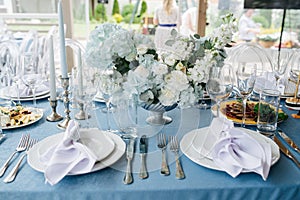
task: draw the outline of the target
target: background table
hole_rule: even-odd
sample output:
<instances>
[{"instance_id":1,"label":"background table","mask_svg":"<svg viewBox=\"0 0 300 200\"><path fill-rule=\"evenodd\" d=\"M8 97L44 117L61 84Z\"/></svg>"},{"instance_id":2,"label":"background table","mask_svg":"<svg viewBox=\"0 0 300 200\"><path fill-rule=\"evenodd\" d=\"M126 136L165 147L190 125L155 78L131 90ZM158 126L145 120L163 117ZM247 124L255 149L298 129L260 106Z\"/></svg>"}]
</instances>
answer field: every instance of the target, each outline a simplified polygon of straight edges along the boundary
<instances>
[{"instance_id":1,"label":"background table","mask_svg":"<svg viewBox=\"0 0 300 200\"><path fill-rule=\"evenodd\" d=\"M180 157L186 178L178 181L175 177L175 168L174 155L168 151L168 161L171 174L167 176L160 175L161 156L161 152L156 146L156 134L162 131L168 135L176 135L180 138L185 134L194 129L200 127L208 126L212 117L210 110L201 110L192 108L183 110L177 108L167 113L174 120L171 124L163 126L150 126L145 123L148 112L139 107L138 112L139 135L146 134L149 138L149 154L147 157L147 163L149 171L149 177L143 180L139 179L138 174L140 163L140 159L138 151L138 142L136 142L136 153L133 161L134 181L131 185L124 185L122 182L126 165L125 155L112 166L96 172L83 175L65 177L61 182L54 186L44 183L44 178L43 174L32 169L27 163L23 162L22 166L14 182L9 184L3 182L4 178L16 163L20 156L16 157L6 173L0 180L0 195L1 199L144 199L256 199L300 199L300 170L292 161L282 154L280 159L271 169L268 179L265 182L258 174L252 173L245 173L233 178L224 172L209 169L196 164L183 155ZM57 123L53 122L47 122L45 118L49 115L51 110L47 100L39 100L38 106L44 109L44 118L32 125L22 128L4 131L7 136L5 140L0 143L0 166L4 163L7 158L14 150L17 145L19 139L23 133L29 133L32 137L41 140L46 137L63 131L56 127ZM289 119L279 125L300 147L300 120L289 117ZM98 121L101 128L106 129L105 114L97 110ZM63 115L63 104L59 101L58 112ZM288 110L282 107L289 114L297 112ZM71 117L78 111L72 110ZM24 105L31 105L31 102L25 102ZM99 106L104 107L104 104L96 104ZM300 159L300 155L298 153L296 158ZM112 124L113 128L116 128L116 124ZM93 116L91 123L95 122Z\"/></svg>"}]
</instances>

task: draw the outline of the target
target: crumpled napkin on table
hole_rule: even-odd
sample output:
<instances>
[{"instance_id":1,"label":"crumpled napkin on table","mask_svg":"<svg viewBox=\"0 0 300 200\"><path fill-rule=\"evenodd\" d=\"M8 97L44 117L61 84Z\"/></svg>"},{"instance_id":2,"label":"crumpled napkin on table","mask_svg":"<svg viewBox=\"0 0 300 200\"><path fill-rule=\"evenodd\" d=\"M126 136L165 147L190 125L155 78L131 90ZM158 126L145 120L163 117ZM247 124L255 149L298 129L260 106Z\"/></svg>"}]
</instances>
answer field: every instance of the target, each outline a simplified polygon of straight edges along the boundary
<instances>
[{"instance_id":1,"label":"crumpled napkin on table","mask_svg":"<svg viewBox=\"0 0 300 200\"><path fill-rule=\"evenodd\" d=\"M75 120L70 120L69 124L65 132L64 137L60 143L51 147L42 155L40 159L42 163L46 165L44 175L47 183L53 185L57 183L65 177L69 173L75 174L80 173L86 173L91 171L97 159L97 157L93 151L84 145L79 142L80 137L79 132L79 127L78 122L74 121Z\"/></svg>"},{"instance_id":2,"label":"crumpled napkin on table","mask_svg":"<svg viewBox=\"0 0 300 200\"><path fill-rule=\"evenodd\" d=\"M209 142L215 141L211 152L211 156L215 164L226 172L233 177L237 176L243 171L254 172L262 176L263 180L267 179L271 165L272 156L271 151L271 145L267 143L263 145L261 144L255 139L250 135L246 133L241 129L233 127L233 122L230 121L224 118L215 118L210 126L210 132L205 140Z\"/></svg>"},{"instance_id":3,"label":"crumpled napkin on table","mask_svg":"<svg viewBox=\"0 0 300 200\"><path fill-rule=\"evenodd\" d=\"M31 89L23 83L22 82L19 86L20 97L28 97L33 96L32 89ZM50 85L46 82L43 83L38 85L37 84L35 92L37 96L40 93L47 91L51 90L50 89L49 86ZM10 96L13 97L17 97L18 95L16 90L12 90L9 92L11 92Z\"/></svg>"}]
</instances>

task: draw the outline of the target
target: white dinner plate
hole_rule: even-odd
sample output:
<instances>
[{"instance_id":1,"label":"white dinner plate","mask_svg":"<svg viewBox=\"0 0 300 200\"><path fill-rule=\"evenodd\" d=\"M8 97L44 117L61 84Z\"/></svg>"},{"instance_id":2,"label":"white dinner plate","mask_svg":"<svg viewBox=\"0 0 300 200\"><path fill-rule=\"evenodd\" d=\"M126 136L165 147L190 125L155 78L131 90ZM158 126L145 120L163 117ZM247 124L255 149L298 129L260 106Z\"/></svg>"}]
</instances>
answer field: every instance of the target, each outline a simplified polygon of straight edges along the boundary
<instances>
[{"instance_id":1,"label":"white dinner plate","mask_svg":"<svg viewBox=\"0 0 300 200\"><path fill-rule=\"evenodd\" d=\"M180 143L181 150L189 159L198 164L207 168L209 168L215 170L224 171L224 170L217 166L212 159L210 159L204 155L199 154L200 150L195 150L193 143L195 136L203 138L203 140L196 140L198 141L202 141L204 142L207 135L209 131L209 127L204 127L206 128L196 129L186 134L182 139ZM272 159L272 165L273 165L277 162L280 157L280 154L279 149L276 143L270 139L254 131L247 129L243 129L244 131L250 135L255 139L261 144L263 145L267 143L271 145ZM201 147L204 145L202 144L197 144L197 146ZM244 173L249 172L246 170L241 171Z\"/></svg>"},{"instance_id":2,"label":"white dinner plate","mask_svg":"<svg viewBox=\"0 0 300 200\"><path fill-rule=\"evenodd\" d=\"M25 124L20 125L6 126L2 126L3 131L4 130L13 129L24 127L32 124L38 122L41 118L42 120L43 114L43 110L41 109L34 108L30 107L26 107L26 109L32 112L32 114L36 115L38 117L34 118L36 119Z\"/></svg>"},{"instance_id":3,"label":"white dinner plate","mask_svg":"<svg viewBox=\"0 0 300 200\"><path fill-rule=\"evenodd\" d=\"M32 96L26 97L20 97L19 99L16 97L12 97L8 96L9 92L8 93L8 88L1 88L0 91L0 98L3 99L10 99L14 101L29 101L33 100L33 97ZM46 98L50 96L50 94L49 90L48 90L37 94L36 96L36 100L42 99Z\"/></svg>"},{"instance_id":4,"label":"white dinner plate","mask_svg":"<svg viewBox=\"0 0 300 200\"><path fill-rule=\"evenodd\" d=\"M94 129L80 129L80 142L86 146L94 152L97 157L97 161L100 161L105 158L110 154L112 153L115 147L115 144L111 138L104 132L96 128L92 128ZM44 139L43 143L47 144L52 143L55 145L59 143L62 139L64 137L64 133L65 132L50 136ZM51 146L45 145L41 145L39 149L38 148L39 157L45 153Z\"/></svg>"},{"instance_id":5,"label":"white dinner plate","mask_svg":"<svg viewBox=\"0 0 300 200\"><path fill-rule=\"evenodd\" d=\"M41 148L44 146L48 147L48 148L55 144L62 139L62 133L54 135L53 135L46 138L33 146L28 153L28 155L27 160L29 165L34 169L40 172L44 172L46 167L40 160L40 154L47 150L47 148ZM112 140L114 144L114 148L112 152L107 156L102 156L104 157L101 161L96 162L93 168L89 173L92 172L100 170L109 166L113 164L120 159L123 155L125 151L125 146L126 148L125 142L117 135L110 133L106 132L102 132ZM84 136L82 135L83 138L91 138L94 140L99 140L104 138L98 136L100 129L99 132L95 131L96 132L89 132ZM107 148L106 147L106 144L104 143L103 149ZM78 174L67 174L70 175L80 175ZM101 143L103 142L99 141L97 141Z\"/></svg>"},{"instance_id":6,"label":"white dinner plate","mask_svg":"<svg viewBox=\"0 0 300 200\"><path fill-rule=\"evenodd\" d=\"M42 96L47 94L50 93L50 89L49 88L42 91L37 91L36 93L36 97ZM20 100L21 99L33 98L33 94L26 96L20 96ZM16 95L14 91L11 95L10 93L10 97L15 98L17 98L17 93Z\"/></svg>"},{"instance_id":7,"label":"white dinner plate","mask_svg":"<svg viewBox=\"0 0 300 200\"><path fill-rule=\"evenodd\" d=\"M300 106L294 106L296 107L290 106L289 106L285 104L285 107L292 110L298 110L299 111L300 110Z\"/></svg>"},{"instance_id":8,"label":"white dinner plate","mask_svg":"<svg viewBox=\"0 0 300 200\"><path fill-rule=\"evenodd\" d=\"M103 103L105 103L105 101L101 93L98 93L94 96L93 101Z\"/></svg>"}]
</instances>

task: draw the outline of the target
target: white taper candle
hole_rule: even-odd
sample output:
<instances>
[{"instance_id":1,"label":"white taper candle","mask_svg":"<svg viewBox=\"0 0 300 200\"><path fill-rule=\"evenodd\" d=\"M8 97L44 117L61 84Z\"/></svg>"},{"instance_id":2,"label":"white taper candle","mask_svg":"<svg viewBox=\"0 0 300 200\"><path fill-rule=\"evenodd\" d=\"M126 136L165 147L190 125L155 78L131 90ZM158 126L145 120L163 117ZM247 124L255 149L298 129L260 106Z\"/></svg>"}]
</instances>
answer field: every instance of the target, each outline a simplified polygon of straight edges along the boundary
<instances>
[{"instance_id":1,"label":"white taper candle","mask_svg":"<svg viewBox=\"0 0 300 200\"><path fill-rule=\"evenodd\" d=\"M81 50L79 47L78 52L78 73L79 89L79 95L83 95L83 78L82 63L81 54Z\"/></svg>"},{"instance_id":2,"label":"white taper candle","mask_svg":"<svg viewBox=\"0 0 300 200\"><path fill-rule=\"evenodd\" d=\"M53 41L53 37L51 34L49 41L49 60L50 76L50 100L56 100L56 78L55 69L54 58Z\"/></svg>"},{"instance_id":3,"label":"white taper candle","mask_svg":"<svg viewBox=\"0 0 300 200\"><path fill-rule=\"evenodd\" d=\"M61 67L61 72L62 78L67 78L68 76L68 70L66 58L65 40L64 27L63 13L62 9L62 5L61 0L60 0L58 4L58 9L59 27L60 45L60 49Z\"/></svg>"}]
</instances>

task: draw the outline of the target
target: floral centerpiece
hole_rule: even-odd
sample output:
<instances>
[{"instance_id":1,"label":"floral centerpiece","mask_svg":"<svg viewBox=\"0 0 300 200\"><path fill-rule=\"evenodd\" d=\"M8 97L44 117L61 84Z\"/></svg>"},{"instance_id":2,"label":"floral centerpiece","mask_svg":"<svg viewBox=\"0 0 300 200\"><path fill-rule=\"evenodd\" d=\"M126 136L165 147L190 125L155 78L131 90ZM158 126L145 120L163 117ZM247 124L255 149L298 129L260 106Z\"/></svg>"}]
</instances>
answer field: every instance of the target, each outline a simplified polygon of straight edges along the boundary
<instances>
[{"instance_id":1,"label":"floral centerpiece","mask_svg":"<svg viewBox=\"0 0 300 200\"><path fill-rule=\"evenodd\" d=\"M223 24L215 30L211 36L202 38L198 35L187 37L181 35L174 30L171 33L171 39L166 44L172 47L174 51L162 53L160 61L158 61L151 55L143 56L139 61L139 66L129 71L128 74L127 80L124 84L125 91L137 94L140 100L148 104L153 104L160 103L165 106L170 106L174 104L178 104L182 107L188 106L195 103L197 96L199 85L206 83L208 76L209 68L216 65L221 67L227 55L224 48L227 44L231 42L233 34L237 30L236 20L231 13L221 18L223 19Z\"/></svg>"}]
</instances>

